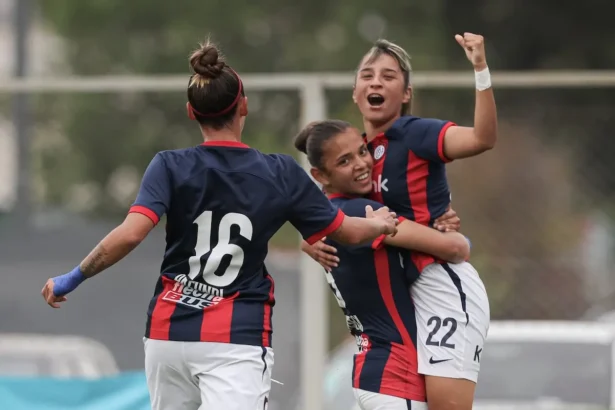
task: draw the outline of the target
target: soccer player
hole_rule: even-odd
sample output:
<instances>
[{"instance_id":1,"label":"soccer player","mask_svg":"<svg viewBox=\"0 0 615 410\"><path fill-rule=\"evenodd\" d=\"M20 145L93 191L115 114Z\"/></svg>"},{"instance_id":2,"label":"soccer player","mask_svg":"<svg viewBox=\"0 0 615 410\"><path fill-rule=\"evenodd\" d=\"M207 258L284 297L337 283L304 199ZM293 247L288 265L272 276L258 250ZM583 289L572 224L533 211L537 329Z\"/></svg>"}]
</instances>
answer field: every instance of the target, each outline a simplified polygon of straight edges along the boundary
<instances>
[{"instance_id":1,"label":"soccer player","mask_svg":"<svg viewBox=\"0 0 615 410\"><path fill-rule=\"evenodd\" d=\"M248 107L241 78L220 56L216 47L208 42L192 54L190 61L194 74L190 77L187 91L189 116L198 122L204 141L201 146L157 153L145 172L138 195L124 222L103 239L83 261L69 273L49 279L41 292L50 306L57 308L78 285L121 260L141 242L166 213L166 248L159 276L148 311L145 335L145 372L154 410L181 410L212 409L239 410L266 408L271 381L270 377L273 364L272 337L272 309L274 305L274 282L264 265L270 239L286 221L290 221L310 244L325 235L343 243L357 244L372 240L380 235L395 233L397 221L387 209L365 209L369 219L346 216L331 204L292 157L285 155L266 155L241 143L241 135Z\"/></svg>"},{"instance_id":2,"label":"soccer player","mask_svg":"<svg viewBox=\"0 0 615 410\"><path fill-rule=\"evenodd\" d=\"M461 262L469 256L469 244L462 234L454 233L446 234L409 220L402 220L394 237L383 235L372 242L356 246L346 246L332 241L340 260L339 266L326 273L326 278L346 318L350 332L356 337L360 352L354 358L352 382L356 398L362 410L386 410L427 409L424 379L418 372L415 311L408 289L410 285L401 262L400 247L422 251L453 262ZM330 120L310 124L295 139L295 146L307 155L312 166L311 173L322 185L329 198L347 215L364 217L366 205L376 209L384 205L364 197L371 192L371 176L373 160L360 133L344 121Z\"/></svg>"},{"instance_id":3,"label":"soccer player","mask_svg":"<svg viewBox=\"0 0 615 410\"><path fill-rule=\"evenodd\" d=\"M386 205L407 219L429 226L449 208L451 200L446 175L445 164L455 159L475 156L493 148L497 138L497 115L490 74L486 61L483 37L472 33L454 36L475 70L476 94L474 127L461 127L449 121L416 117L409 114L412 101L411 68L409 56L403 48L385 40L379 40L362 59L358 67L352 98L362 113L366 140L374 159L371 199ZM488 329L490 316L488 298L483 284L477 272L469 263L453 264L440 264L433 255L412 252L405 266L409 282L416 281L411 289L417 316L419 372L426 375L426 387L430 410L470 410L480 367L480 359Z\"/></svg>"}]
</instances>

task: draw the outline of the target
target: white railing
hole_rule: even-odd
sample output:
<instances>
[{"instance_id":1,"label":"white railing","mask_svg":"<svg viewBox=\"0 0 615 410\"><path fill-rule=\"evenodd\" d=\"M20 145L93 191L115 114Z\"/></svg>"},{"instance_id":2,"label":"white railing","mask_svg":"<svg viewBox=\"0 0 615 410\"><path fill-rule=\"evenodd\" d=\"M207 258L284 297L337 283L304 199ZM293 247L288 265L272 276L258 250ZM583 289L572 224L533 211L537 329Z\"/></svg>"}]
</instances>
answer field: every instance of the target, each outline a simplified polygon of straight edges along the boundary
<instances>
[{"instance_id":1,"label":"white railing","mask_svg":"<svg viewBox=\"0 0 615 410\"><path fill-rule=\"evenodd\" d=\"M301 274L300 282L301 300L301 370L302 405L304 410L322 410L322 381L327 353L328 330L327 301L327 285L321 274L321 268L303 253L300 260ZM44 93L67 92L82 93L183 91L187 85L188 75L161 75L157 76L103 76L81 77L42 77L18 79L10 78L0 78L0 93ZM326 89L351 89L354 81L354 73L324 73L288 73L248 74L242 76L248 91L281 90L298 90L302 100L300 125L327 118ZM492 81L495 88L594 88L615 87L615 70L601 71L555 71L493 72ZM413 86L422 89L434 89L471 88L475 84L472 70L466 71L416 73L413 77ZM305 157L302 164L307 168Z\"/></svg>"}]
</instances>

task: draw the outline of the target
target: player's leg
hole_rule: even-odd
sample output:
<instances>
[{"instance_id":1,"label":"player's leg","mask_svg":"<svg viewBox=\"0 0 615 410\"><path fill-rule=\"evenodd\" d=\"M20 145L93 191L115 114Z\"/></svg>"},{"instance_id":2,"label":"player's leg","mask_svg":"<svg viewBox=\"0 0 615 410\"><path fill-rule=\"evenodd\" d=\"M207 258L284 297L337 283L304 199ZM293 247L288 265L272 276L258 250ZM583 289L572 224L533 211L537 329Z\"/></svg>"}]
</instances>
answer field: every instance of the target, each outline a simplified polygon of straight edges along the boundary
<instances>
[{"instance_id":1,"label":"player's leg","mask_svg":"<svg viewBox=\"0 0 615 410\"><path fill-rule=\"evenodd\" d=\"M221 409L228 410L243 410L247 409L266 410L271 386L271 374L274 361L273 349L255 346L221 343L199 343L190 347L190 354L191 366L193 373L198 380L201 394L201 406L199 410ZM205 356L206 351L207 361L203 362L201 358Z\"/></svg>"},{"instance_id":2,"label":"player's leg","mask_svg":"<svg viewBox=\"0 0 615 410\"><path fill-rule=\"evenodd\" d=\"M417 321L417 347L419 366L419 373L425 375L427 398L430 410L471 410L473 401L475 387L480 369L480 358L489 325L489 304L484 286L478 274L468 262L460 264L432 264L423 271L411 290L415 306Z\"/></svg>"},{"instance_id":3,"label":"player's leg","mask_svg":"<svg viewBox=\"0 0 615 410\"><path fill-rule=\"evenodd\" d=\"M473 402L474 394L476 383L470 380L426 375L425 378L427 399L429 404L429 410L471 410Z\"/></svg>"},{"instance_id":4,"label":"player's leg","mask_svg":"<svg viewBox=\"0 0 615 410\"><path fill-rule=\"evenodd\" d=\"M179 342L144 339L145 357L145 369L152 410L197 410L200 403L200 393L197 380L193 378L183 356L185 342Z\"/></svg>"},{"instance_id":5,"label":"player's leg","mask_svg":"<svg viewBox=\"0 0 615 410\"><path fill-rule=\"evenodd\" d=\"M408 400L401 398L384 394L371 392L355 388L353 391L358 404L361 410L428 410L427 403Z\"/></svg>"}]
</instances>

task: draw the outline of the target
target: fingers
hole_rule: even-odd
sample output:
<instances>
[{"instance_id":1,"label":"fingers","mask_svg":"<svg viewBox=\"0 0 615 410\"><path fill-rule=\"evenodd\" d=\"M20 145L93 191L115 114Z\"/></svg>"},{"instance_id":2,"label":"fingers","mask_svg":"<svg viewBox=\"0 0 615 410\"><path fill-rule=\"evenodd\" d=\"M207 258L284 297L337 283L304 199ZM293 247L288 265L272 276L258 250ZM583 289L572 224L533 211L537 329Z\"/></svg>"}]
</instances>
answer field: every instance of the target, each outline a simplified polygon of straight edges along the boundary
<instances>
[{"instance_id":1,"label":"fingers","mask_svg":"<svg viewBox=\"0 0 615 410\"><path fill-rule=\"evenodd\" d=\"M41 291L41 294L45 300L48 305L55 309L60 308L60 304L67 300L67 296L58 296L54 295L53 290L53 282L50 278L47 282Z\"/></svg>"},{"instance_id":2,"label":"fingers","mask_svg":"<svg viewBox=\"0 0 615 410\"><path fill-rule=\"evenodd\" d=\"M484 43L484 37L477 34L466 32L462 35L458 35L460 34L455 35L455 39L461 47L466 48L464 49L472 50L478 47L482 47Z\"/></svg>"},{"instance_id":3,"label":"fingers","mask_svg":"<svg viewBox=\"0 0 615 410\"><path fill-rule=\"evenodd\" d=\"M484 43L484 37L481 35L465 32L462 36L458 34L455 37L456 41L463 47L469 50L474 49L478 47L482 47Z\"/></svg>"},{"instance_id":4,"label":"fingers","mask_svg":"<svg viewBox=\"0 0 615 410\"><path fill-rule=\"evenodd\" d=\"M369 218L374 214L374 212L373 208L369 205L368 204L365 208L366 213L366 217Z\"/></svg>"},{"instance_id":5,"label":"fingers","mask_svg":"<svg viewBox=\"0 0 615 410\"><path fill-rule=\"evenodd\" d=\"M398 230L397 225L398 227L399 221L397 218L394 218L394 225L393 232L389 235L392 237L393 237L397 234Z\"/></svg>"},{"instance_id":6,"label":"fingers","mask_svg":"<svg viewBox=\"0 0 615 410\"><path fill-rule=\"evenodd\" d=\"M442 223L450 222L452 220L456 218L459 219L457 216L456 211L451 208L449 208L445 213L440 216L440 217L436 218L434 222L439 224Z\"/></svg>"},{"instance_id":7,"label":"fingers","mask_svg":"<svg viewBox=\"0 0 615 410\"><path fill-rule=\"evenodd\" d=\"M56 308L56 309L61 307L60 303L64 302L67 300L66 297L62 296L64 297L55 297L51 299L53 300L48 300L47 302L52 308Z\"/></svg>"},{"instance_id":8,"label":"fingers","mask_svg":"<svg viewBox=\"0 0 615 410\"><path fill-rule=\"evenodd\" d=\"M334 247L327 245L323 243L319 243L317 249L315 253L315 259L326 269L330 270L335 267L337 267L339 263L339 259L336 255L337 251Z\"/></svg>"},{"instance_id":9,"label":"fingers","mask_svg":"<svg viewBox=\"0 0 615 410\"><path fill-rule=\"evenodd\" d=\"M465 42L463 36L462 36L458 34L456 36L455 34L455 39L458 43L460 46L465 48Z\"/></svg>"},{"instance_id":10,"label":"fingers","mask_svg":"<svg viewBox=\"0 0 615 410\"><path fill-rule=\"evenodd\" d=\"M335 247L327 245L323 243L319 243L317 249L322 252L324 253L331 254L335 254L337 253L337 249Z\"/></svg>"}]
</instances>

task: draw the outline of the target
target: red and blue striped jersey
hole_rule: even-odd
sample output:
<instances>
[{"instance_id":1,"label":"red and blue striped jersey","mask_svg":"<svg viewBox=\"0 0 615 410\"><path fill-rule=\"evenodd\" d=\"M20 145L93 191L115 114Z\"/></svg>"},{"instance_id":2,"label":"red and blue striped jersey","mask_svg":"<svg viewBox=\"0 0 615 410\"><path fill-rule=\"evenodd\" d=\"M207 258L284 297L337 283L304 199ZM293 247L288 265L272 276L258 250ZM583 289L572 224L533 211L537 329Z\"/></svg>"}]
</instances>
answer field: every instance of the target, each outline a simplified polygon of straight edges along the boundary
<instances>
[{"instance_id":1,"label":"red and blue striped jersey","mask_svg":"<svg viewBox=\"0 0 615 410\"><path fill-rule=\"evenodd\" d=\"M145 172L138 195L130 211L147 215L155 224L166 213L166 247L157 284L149 306L145 336L152 339L182 341L199 341L271 346L272 328L271 320L274 303L274 283L264 264L270 238L289 220L308 242L313 243L341 226L344 216L322 193L291 156L277 154L267 155L238 142L213 141L196 147L161 152L156 155Z\"/></svg>"},{"instance_id":2,"label":"red and blue striped jersey","mask_svg":"<svg viewBox=\"0 0 615 410\"><path fill-rule=\"evenodd\" d=\"M373 189L370 198L387 206L399 215L423 225L432 226L433 221L445 213L451 201L451 197L446 175L445 164L449 161L444 154L444 136L447 129L455 124L449 121L408 116L402 116L387 131L376 136L368 145L374 159L372 178ZM416 279L424 267L434 262L435 257L417 252L407 252L407 277Z\"/></svg>"},{"instance_id":3,"label":"red and blue striped jersey","mask_svg":"<svg viewBox=\"0 0 615 410\"><path fill-rule=\"evenodd\" d=\"M415 401L425 401L424 377L418 373L418 363L416 347L417 331L414 306L408 290L409 286L400 258L400 249L383 245L384 235L373 242L355 246L341 245L330 240L326 241L336 248L340 261L339 266L326 273L328 282L345 316L349 330L356 337L360 352L354 356L352 379L353 387L371 392L380 393ZM370 205L376 210L384 205L365 198L350 198L334 195L329 198L348 216L365 217L365 206Z\"/></svg>"}]
</instances>

